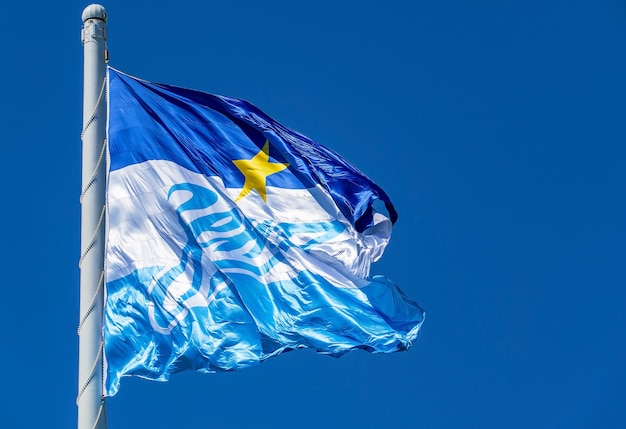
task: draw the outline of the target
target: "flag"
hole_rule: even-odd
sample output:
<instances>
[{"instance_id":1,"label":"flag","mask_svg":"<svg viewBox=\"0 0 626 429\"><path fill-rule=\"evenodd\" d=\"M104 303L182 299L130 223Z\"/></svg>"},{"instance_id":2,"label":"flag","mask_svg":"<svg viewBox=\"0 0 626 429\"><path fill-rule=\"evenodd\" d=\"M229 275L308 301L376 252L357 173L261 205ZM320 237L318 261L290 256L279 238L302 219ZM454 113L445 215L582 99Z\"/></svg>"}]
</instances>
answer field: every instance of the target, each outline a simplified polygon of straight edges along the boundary
<instances>
[{"instance_id":1,"label":"flag","mask_svg":"<svg viewBox=\"0 0 626 429\"><path fill-rule=\"evenodd\" d=\"M105 300L103 329L105 370L104 395L114 396L124 375L166 381L171 373L189 369L204 372L228 371L251 366L287 350L308 348L337 357L353 349L384 353L407 350L415 340L425 315L418 305L406 297L396 285L382 276L369 276L371 264L382 256L398 214L384 191L337 153L283 126L246 101L137 79L109 67L108 165L106 207Z\"/></svg>"}]
</instances>

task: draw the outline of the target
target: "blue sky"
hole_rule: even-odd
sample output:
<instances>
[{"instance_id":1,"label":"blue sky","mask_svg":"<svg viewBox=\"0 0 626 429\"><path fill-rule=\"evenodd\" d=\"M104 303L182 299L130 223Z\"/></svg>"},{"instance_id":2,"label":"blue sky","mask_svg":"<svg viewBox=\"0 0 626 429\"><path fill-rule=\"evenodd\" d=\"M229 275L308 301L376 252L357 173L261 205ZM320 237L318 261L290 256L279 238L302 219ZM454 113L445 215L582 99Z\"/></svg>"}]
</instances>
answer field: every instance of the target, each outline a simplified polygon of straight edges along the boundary
<instances>
[{"instance_id":1,"label":"blue sky","mask_svg":"<svg viewBox=\"0 0 626 429\"><path fill-rule=\"evenodd\" d=\"M229 427L496 428L626 428L626 227L626 126L626 4L622 1L421 1L215 2L113 1L102 3L107 8L111 65L141 78L247 99L281 122L340 152L386 190L400 214L390 245L372 272L390 277L427 311L427 320L412 350L387 356L353 352L337 360L305 350L273 358L256 367L224 375L176 374L167 384L124 378L119 394L108 401L109 428ZM2 282L0 428L76 427L79 221L82 97L81 12L88 2L4 2L0 7L1 81L0 172L3 194Z\"/></svg>"}]
</instances>

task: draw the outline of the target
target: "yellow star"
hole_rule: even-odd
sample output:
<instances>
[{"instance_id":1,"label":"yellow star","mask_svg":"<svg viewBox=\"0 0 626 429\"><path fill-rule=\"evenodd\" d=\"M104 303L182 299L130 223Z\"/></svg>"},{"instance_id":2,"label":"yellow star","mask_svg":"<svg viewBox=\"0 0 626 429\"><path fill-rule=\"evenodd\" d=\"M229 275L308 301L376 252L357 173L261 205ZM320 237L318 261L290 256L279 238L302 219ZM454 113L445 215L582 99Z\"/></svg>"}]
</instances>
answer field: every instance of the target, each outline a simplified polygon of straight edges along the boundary
<instances>
[{"instance_id":1,"label":"yellow star","mask_svg":"<svg viewBox=\"0 0 626 429\"><path fill-rule=\"evenodd\" d=\"M289 164L277 163L269 162L269 141L266 141L264 146L251 160L234 160L232 161L245 177L245 180L243 188L235 201L237 201L249 194L252 190L256 190L266 203L266 186L267 176L281 171L289 166Z\"/></svg>"}]
</instances>

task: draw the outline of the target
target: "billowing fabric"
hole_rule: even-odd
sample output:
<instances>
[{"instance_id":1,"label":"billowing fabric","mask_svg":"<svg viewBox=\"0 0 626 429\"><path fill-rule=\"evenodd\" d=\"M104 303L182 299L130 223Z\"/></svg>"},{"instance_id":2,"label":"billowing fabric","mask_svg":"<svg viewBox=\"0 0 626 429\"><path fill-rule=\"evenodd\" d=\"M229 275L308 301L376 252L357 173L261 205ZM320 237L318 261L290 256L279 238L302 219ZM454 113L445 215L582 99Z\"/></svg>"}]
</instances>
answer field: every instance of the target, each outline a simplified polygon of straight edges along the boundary
<instances>
[{"instance_id":1,"label":"billowing fabric","mask_svg":"<svg viewBox=\"0 0 626 429\"><path fill-rule=\"evenodd\" d=\"M248 102L140 80L109 68L109 163L106 205L107 215L104 330L105 379L104 394L112 397L118 390L121 377L133 375L155 380L166 380L171 373L189 369L205 372L226 371L255 365L281 352L306 347L337 357L353 349L387 353L408 349L416 338L425 313L390 281L380 276L369 277L370 265L382 255L397 215L387 195L368 178L334 152L277 123Z\"/></svg>"}]
</instances>

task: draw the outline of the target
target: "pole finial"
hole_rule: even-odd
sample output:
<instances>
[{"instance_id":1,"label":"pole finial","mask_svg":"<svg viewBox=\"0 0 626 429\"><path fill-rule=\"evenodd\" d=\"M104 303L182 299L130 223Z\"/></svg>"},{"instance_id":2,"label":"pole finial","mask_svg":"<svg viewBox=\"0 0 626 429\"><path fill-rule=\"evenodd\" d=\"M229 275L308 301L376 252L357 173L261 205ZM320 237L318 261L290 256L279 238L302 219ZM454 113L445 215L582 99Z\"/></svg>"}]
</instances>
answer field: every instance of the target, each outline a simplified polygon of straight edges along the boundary
<instances>
[{"instance_id":1,"label":"pole finial","mask_svg":"<svg viewBox=\"0 0 626 429\"><path fill-rule=\"evenodd\" d=\"M106 22L106 17L106 11L103 5L97 4L91 4L84 9L82 14L82 18L83 22L87 21L89 19L98 19Z\"/></svg>"}]
</instances>

